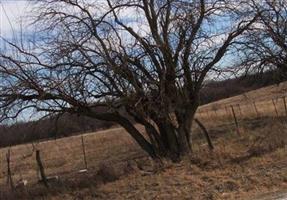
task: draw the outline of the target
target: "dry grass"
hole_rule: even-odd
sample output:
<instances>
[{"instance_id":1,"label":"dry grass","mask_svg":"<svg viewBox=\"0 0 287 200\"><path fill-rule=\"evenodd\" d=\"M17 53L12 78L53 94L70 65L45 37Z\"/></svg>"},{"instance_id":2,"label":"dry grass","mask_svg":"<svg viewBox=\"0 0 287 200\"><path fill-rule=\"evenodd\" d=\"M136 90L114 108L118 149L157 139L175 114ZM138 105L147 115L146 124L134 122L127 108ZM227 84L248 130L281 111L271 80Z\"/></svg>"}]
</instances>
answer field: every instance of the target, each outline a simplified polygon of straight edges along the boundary
<instances>
[{"instance_id":1,"label":"dry grass","mask_svg":"<svg viewBox=\"0 0 287 200\"><path fill-rule=\"evenodd\" d=\"M82 168L83 164L81 155L73 155L70 151L80 154L81 150L79 146L77 151L70 148L64 149L55 156L70 161L69 165L64 164L61 169L69 171L71 166L72 171L66 174L59 171L58 159L54 161L55 165L45 160L46 152L43 156L48 175L55 174L60 175L60 182L52 184L50 190L39 184L31 182L25 190L18 190L12 194L3 193L1 198L19 199L19 195L24 199L38 199L42 197L49 199L165 199L252 199L256 194L287 188L287 131L285 123L269 118L264 118L260 120L253 119L253 123L241 123L245 132L241 137L237 136L233 130L233 124L218 127L217 129L213 127L209 128L210 123L206 122L216 148L213 152L209 152L204 138L194 126L195 135L193 147L194 155L189 159L177 164L165 162L164 168L158 168L147 158L143 154L121 128L105 133L92 134L85 137L94 137L93 146L89 146L90 152L88 161L90 168L88 173L78 174L77 170ZM71 139L76 149L79 138L75 137L56 141L58 145L64 148L65 143ZM41 148L48 147L53 152L55 141L41 143ZM22 169L22 173L29 175L35 174L35 170L26 170ZM14 154L20 154L22 146L18 146L17 152L13 149ZM13 171L17 174L14 166ZM92 150L92 148L100 151Z\"/></svg>"},{"instance_id":2,"label":"dry grass","mask_svg":"<svg viewBox=\"0 0 287 200\"><path fill-rule=\"evenodd\" d=\"M283 82L277 85L273 85L244 93L244 94L228 98L208 104L204 105L201 109L202 109L209 107L213 107L215 104L218 108L218 105L234 105L238 104L251 103L255 101L257 102L264 101L262 102L267 101L273 99L278 99L282 97L286 96L287 88L287 82Z\"/></svg>"},{"instance_id":3,"label":"dry grass","mask_svg":"<svg viewBox=\"0 0 287 200\"><path fill-rule=\"evenodd\" d=\"M276 111L277 109L278 116L286 116L283 98L286 96L287 86L287 82L283 82L278 85L274 85L251 91L240 95L210 103L200 107L198 111L197 116L203 119L209 119L220 118L224 119L232 117L231 107L229 106L233 105L236 115L239 119L244 118L265 117L273 116L277 117ZM273 105L272 99L274 101Z\"/></svg>"},{"instance_id":4,"label":"dry grass","mask_svg":"<svg viewBox=\"0 0 287 200\"><path fill-rule=\"evenodd\" d=\"M6 185L6 171L5 154L8 148L0 149L0 199L136 199L251 199L259 193L287 189L287 139L286 118L263 117L259 118L255 115L250 115L238 117L242 136L237 136L232 118L223 109L212 116L208 115L198 115L209 131L216 149L211 153L207 147L206 142L198 127L193 127L193 146L194 152L192 157L178 164L173 164L165 161L163 166L159 166L149 160L123 129L117 128L84 135L86 147L89 172L81 174L77 171L84 168L83 156L80 136L76 136L42 142L35 144L36 148L40 149L47 175L60 175L60 180L51 184L49 189L38 183L36 163L31 144L11 147L13 180L16 182L21 179L28 179L28 187L18 189L12 193ZM265 93L275 94L265 88ZM210 104L206 109L211 109L215 104ZM222 102L227 104L230 99ZM274 90L274 86L270 89Z\"/></svg>"},{"instance_id":5,"label":"dry grass","mask_svg":"<svg viewBox=\"0 0 287 200\"><path fill-rule=\"evenodd\" d=\"M178 164L166 164L165 168L155 173L148 174L136 173L124 177L117 181L102 185L91 191L87 190L68 193L64 195L65 198L77 195L83 196L88 199L96 195L98 198L107 199L247 199L251 199L259 193L287 188L287 160L286 137L281 137L286 134L285 125L275 123L271 126L257 127L257 130L251 130L243 136L239 138L231 134L226 126L226 134L222 137L217 137L214 131L212 136L216 144L216 148L214 152L209 152L203 140L199 138L195 141L194 148L195 152L190 161L185 161ZM275 128L282 129L271 136L265 137L259 144L257 138L268 133ZM260 150L261 154L253 153L253 149ZM272 144L272 148L268 147Z\"/></svg>"},{"instance_id":6,"label":"dry grass","mask_svg":"<svg viewBox=\"0 0 287 200\"><path fill-rule=\"evenodd\" d=\"M96 134L92 133L84 135L88 165L90 169L97 168L101 163L118 162L123 162L130 158L142 156L142 153L134 142L124 130L120 128L116 128L111 130L97 132ZM74 136L72 137L42 142L35 144L35 147L41 151L41 156L45 166L47 175L64 174L79 170L84 168L84 163L83 154L80 136ZM11 163L15 181L22 179L20 178L26 179L30 182L35 182L37 179L37 167L35 158L35 154L31 154L33 149L31 143L26 145L20 145L11 147ZM5 163L7 148L0 149L1 166L0 164L0 178L1 184L4 184L6 180L6 163Z\"/></svg>"}]
</instances>

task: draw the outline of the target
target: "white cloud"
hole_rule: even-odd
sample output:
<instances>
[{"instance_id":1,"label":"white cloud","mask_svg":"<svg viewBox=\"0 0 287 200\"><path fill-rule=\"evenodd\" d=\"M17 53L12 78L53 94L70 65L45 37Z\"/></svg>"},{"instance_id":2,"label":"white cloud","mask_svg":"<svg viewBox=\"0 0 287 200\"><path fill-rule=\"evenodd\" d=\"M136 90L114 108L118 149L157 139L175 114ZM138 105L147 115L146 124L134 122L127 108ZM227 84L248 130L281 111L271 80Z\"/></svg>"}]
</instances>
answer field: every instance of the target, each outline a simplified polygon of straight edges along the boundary
<instances>
[{"instance_id":1,"label":"white cloud","mask_svg":"<svg viewBox=\"0 0 287 200\"><path fill-rule=\"evenodd\" d=\"M29 2L26 0L0 0L0 35L6 37L11 38L11 35L13 38L13 32L17 32L21 29L21 25L24 30L27 24L27 20L26 22L25 17L28 13L29 7Z\"/></svg>"}]
</instances>

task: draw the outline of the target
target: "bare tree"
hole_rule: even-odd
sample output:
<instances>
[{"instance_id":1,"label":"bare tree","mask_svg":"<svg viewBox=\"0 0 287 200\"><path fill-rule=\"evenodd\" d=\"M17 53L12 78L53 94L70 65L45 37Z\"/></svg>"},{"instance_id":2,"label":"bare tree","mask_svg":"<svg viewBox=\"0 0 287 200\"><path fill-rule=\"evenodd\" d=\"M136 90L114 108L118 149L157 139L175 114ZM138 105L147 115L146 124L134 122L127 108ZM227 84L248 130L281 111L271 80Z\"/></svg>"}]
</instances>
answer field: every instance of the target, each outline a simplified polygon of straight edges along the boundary
<instances>
[{"instance_id":1,"label":"bare tree","mask_svg":"<svg viewBox=\"0 0 287 200\"><path fill-rule=\"evenodd\" d=\"M249 68L263 71L267 69L279 69L278 71L279 73L277 78L287 78L287 0L273 0L257 1L253 0L249 3L253 9L258 15L258 19L256 23L255 22L246 35L247 40L243 43L242 47L245 48L245 51L241 51L242 59Z\"/></svg>"},{"instance_id":2,"label":"bare tree","mask_svg":"<svg viewBox=\"0 0 287 200\"><path fill-rule=\"evenodd\" d=\"M40 0L35 9L35 23L41 30L31 49L7 41L16 54L2 53L0 63L0 75L1 79L0 96L1 119L16 118L23 110L32 110L47 114L52 113L74 113L117 123L126 129L135 141L153 158L163 157L178 161L184 156L191 153L191 124L199 104L199 92L206 78L212 71L220 70L220 62L231 48L240 40L243 34L258 17L244 4L239 2L216 0L192 0L188 1L174 0L113 0L91 1L69 0ZM144 125L147 135L143 134L135 127L134 122Z\"/></svg>"}]
</instances>

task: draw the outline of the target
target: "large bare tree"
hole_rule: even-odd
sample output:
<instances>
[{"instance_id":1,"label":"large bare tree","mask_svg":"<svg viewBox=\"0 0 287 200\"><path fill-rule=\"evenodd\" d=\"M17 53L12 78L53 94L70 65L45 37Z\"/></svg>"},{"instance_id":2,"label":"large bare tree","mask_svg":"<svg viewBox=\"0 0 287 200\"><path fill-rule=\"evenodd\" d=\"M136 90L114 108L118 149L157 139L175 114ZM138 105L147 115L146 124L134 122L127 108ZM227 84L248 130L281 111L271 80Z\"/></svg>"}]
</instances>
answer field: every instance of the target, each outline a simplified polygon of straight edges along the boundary
<instances>
[{"instance_id":1,"label":"large bare tree","mask_svg":"<svg viewBox=\"0 0 287 200\"><path fill-rule=\"evenodd\" d=\"M20 45L5 41L10 44L10 50L1 53L0 68L0 97L1 119L14 118L26 110L32 110L46 113L75 113L102 120L115 122L125 128L134 140L153 158L165 157L176 161L191 153L191 124L199 104L199 92L206 78L212 70L220 70L220 63L228 51L238 42L242 40L241 36L257 18L247 5L240 2L216 0L99 0L42 0L37 3L34 12L34 22L40 30L32 45ZM147 133L142 133L135 127L135 122L144 126Z\"/></svg>"}]
</instances>

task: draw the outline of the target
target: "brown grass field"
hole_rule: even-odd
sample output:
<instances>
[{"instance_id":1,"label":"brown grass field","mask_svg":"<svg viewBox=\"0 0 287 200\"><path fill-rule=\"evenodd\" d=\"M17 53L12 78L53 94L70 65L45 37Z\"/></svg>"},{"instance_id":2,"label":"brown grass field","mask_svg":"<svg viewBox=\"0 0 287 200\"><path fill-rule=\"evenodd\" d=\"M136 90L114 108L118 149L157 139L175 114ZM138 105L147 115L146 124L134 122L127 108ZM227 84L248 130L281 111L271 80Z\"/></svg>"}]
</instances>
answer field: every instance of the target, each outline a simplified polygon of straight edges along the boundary
<instances>
[{"instance_id":1,"label":"brown grass field","mask_svg":"<svg viewBox=\"0 0 287 200\"><path fill-rule=\"evenodd\" d=\"M87 173L78 173L85 166L84 161L81 136L77 136L34 143L35 148L40 149L47 176L59 176L59 180L51 182L48 189L38 182L37 167L32 144L19 145L11 147L11 170L15 184L23 179L28 181L27 187L17 187L13 192L6 183L6 155L8 148L0 149L0 199L121 199L268 199L265 193L287 192L287 119L283 99L287 89L287 82L277 86L271 86L209 104L200 107L197 116L204 124L208 130L214 143L215 149L210 152L200 129L194 125L193 130L193 155L188 159L176 164L165 161L160 165L153 162L139 148L122 128L118 128L85 134L84 138L88 168ZM240 137L237 133L230 105L234 105L234 109L239 125ZM276 114L272 99L274 100L278 115Z\"/></svg>"}]
</instances>

